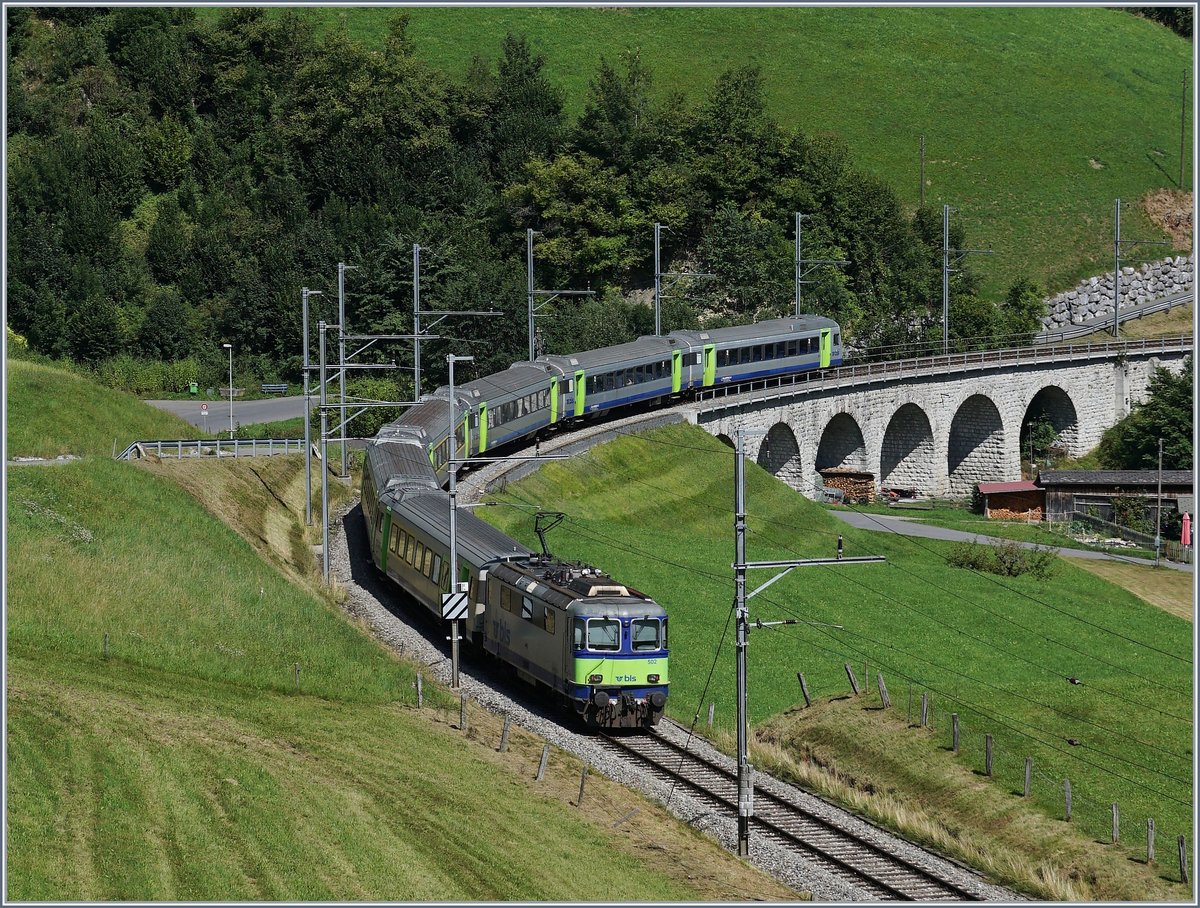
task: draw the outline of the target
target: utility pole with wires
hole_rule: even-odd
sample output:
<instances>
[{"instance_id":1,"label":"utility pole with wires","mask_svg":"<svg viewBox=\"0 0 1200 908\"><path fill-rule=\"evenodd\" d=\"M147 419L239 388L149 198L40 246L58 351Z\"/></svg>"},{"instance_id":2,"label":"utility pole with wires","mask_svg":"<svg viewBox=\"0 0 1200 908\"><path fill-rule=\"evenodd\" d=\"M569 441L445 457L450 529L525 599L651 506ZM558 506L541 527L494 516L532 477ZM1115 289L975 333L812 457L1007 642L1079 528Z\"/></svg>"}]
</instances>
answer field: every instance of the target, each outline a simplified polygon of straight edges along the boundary
<instances>
[{"instance_id":1,"label":"utility pole with wires","mask_svg":"<svg viewBox=\"0 0 1200 908\"><path fill-rule=\"evenodd\" d=\"M690 272L662 272L660 262L660 235L663 230L671 232L670 228L664 226L657 222L653 226L654 260L655 284L654 295L655 337L662 336L661 317L661 298L664 293L684 278L715 278L715 274ZM664 289L662 280L664 277L673 279Z\"/></svg>"},{"instance_id":2,"label":"utility pole with wires","mask_svg":"<svg viewBox=\"0 0 1200 908\"><path fill-rule=\"evenodd\" d=\"M527 294L528 316L528 343L529 361L533 362L538 354L535 330L535 320L539 315L541 310L560 296L594 296L596 291L588 290L535 290L533 259L533 237L537 232L530 228L526 230L527 248ZM537 297L546 297L539 306L536 302Z\"/></svg>"},{"instance_id":3,"label":"utility pole with wires","mask_svg":"<svg viewBox=\"0 0 1200 908\"><path fill-rule=\"evenodd\" d=\"M341 432L340 436L341 454L341 464L340 475L343 479L348 477L346 425L345 346L345 271L350 270L357 270L357 266L349 266L342 262L338 262L338 323L339 345L339 383Z\"/></svg>"},{"instance_id":4,"label":"utility pole with wires","mask_svg":"<svg viewBox=\"0 0 1200 908\"><path fill-rule=\"evenodd\" d=\"M806 283L814 283L803 278L817 268L823 266L834 266L843 267L850 264L849 260L819 259L803 259L802 254L802 219L812 216L795 212L795 317L799 319L802 313L801 302L801 286ZM802 270L803 266L808 266L807 270Z\"/></svg>"},{"instance_id":5,"label":"utility pole with wires","mask_svg":"<svg viewBox=\"0 0 1200 908\"><path fill-rule=\"evenodd\" d=\"M843 565L885 562L883 556L843 557L840 536L837 558L754 562L746 561L745 440L750 433L739 427L736 433L734 525L735 529L735 561L734 566L736 625L738 810L738 855L749 855L749 827L753 814L753 779L748 753L747 686L747 639L750 625L747 601L762 592L797 567ZM769 569L778 571L773 577L748 594L746 590L747 570ZM796 618L771 622L756 621L753 626L759 628L800 623Z\"/></svg>"},{"instance_id":6,"label":"utility pole with wires","mask_svg":"<svg viewBox=\"0 0 1200 908\"><path fill-rule=\"evenodd\" d=\"M424 326L425 331L431 330L447 318L454 316L489 316L501 314L492 309L486 311L478 310L422 310L420 298L420 264L422 251L431 251L423 248L418 244L413 244L413 309L414 361L414 400L421 400L421 340L425 337L421 323L421 316L438 316L433 322Z\"/></svg>"},{"instance_id":7,"label":"utility pole with wires","mask_svg":"<svg viewBox=\"0 0 1200 908\"><path fill-rule=\"evenodd\" d=\"M1160 436L1158 440L1158 465L1156 514L1155 527L1155 566L1159 567L1161 563L1161 515L1162 493L1162 460L1163 440Z\"/></svg>"},{"instance_id":8,"label":"utility pole with wires","mask_svg":"<svg viewBox=\"0 0 1200 908\"><path fill-rule=\"evenodd\" d=\"M949 220L950 212L959 210L948 205L943 205L943 272L942 276L943 294L943 316L942 320L943 334L943 355L948 354L949 340L949 273L960 270L951 268L952 261L956 263L964 258L969 254L983 254L990 255L994 253L990 247L986 249L951 249L949 245Z\"/></svg>"},{"instance_id":9,"label":"utility pole with wires","mask_svg":"<svg viewBox=\"0 0 1200 908\"><path fill-rule=\"evenodd\" d=\"M322 291L315 291L305 287L301 289L302 305L302 358L304 413L305 477L305 502L306 526L312 526L311 439L310 423L311 419L311 402L309 382L310 363L309 358L309 297L321 295Z\"/></svg>"},{"instance_id":10,"label":"utility pole with wires","mask_svg":"<svg viewBox=\"0 0 1200 908\"><path fill-rule=\"evenodd\" d=\"M1170 244L1165 241L1127 240L1121 240L1121 199L1117 198L1115 202L1114 262L1114 315L1112 329L1113 338L1119 338L1119 318L1121 283L1121 254L1122 246L1149 245L1165 246Z\"/></svg>"}]
</instances>

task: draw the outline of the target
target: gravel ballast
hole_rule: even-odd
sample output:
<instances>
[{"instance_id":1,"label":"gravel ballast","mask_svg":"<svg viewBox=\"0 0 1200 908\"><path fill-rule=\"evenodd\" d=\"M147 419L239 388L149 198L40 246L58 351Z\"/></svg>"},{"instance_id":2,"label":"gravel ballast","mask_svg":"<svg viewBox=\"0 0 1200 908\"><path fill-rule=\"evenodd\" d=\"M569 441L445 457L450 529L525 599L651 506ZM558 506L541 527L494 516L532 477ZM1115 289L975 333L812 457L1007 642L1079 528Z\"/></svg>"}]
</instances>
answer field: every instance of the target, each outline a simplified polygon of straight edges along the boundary
<instances>
[{"instance_id":1,"label":"gravel ballast","mask_svg":"<svg viewBox=\"0 0 1200 908\"><path fill-rule=\"evenodd\" d=\"M714 837L725 849L736 851L736 820L715 816L709 807L616 756L590 735L575 732L555 720L562 715L524 690L466 661L460 667L460 687L474 702L496 713L510 715L514 723L543 738L550 746L572 753L609 778L638 791L666 807L675 816ZM449 644L442 639L446 633L423 615L406 612L403 593L380 576L370 563L361 509L355 502L334 517L330 540L330 577L347 595L341 607L367 624L382 644L426 667L426 673L448 685L451 679ZM858 901L872 898L865 891L838 878L819 866L778 846L760 840L752 843L750 860L756 866L797 891L810 893L817 901ZM802 791L761 774L756 774L756 785L799 801L814 802L824 815L841 814L874 840L889 841L898 853L936 871L985 899L1013 901L1014 893L985 883L971 872L935 856ZM732 762L695 737L691 745L699 752L732 766ZM688 732L665 720L659 728L667 737L682 740ZM597 428L596 436L610 435L616 425Z\"/></svg>"}]
</instances>

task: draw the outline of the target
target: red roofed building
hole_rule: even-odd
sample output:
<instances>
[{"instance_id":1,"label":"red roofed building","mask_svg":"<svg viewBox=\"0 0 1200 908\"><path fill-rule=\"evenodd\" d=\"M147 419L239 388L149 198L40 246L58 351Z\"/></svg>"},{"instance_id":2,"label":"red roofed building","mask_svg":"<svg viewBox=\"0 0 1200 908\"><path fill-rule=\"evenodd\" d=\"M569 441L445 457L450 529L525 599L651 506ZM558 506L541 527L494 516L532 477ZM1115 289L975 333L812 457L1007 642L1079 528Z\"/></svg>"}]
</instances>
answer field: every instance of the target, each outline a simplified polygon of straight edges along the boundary
<instances>
[{"instance_id":1,"label":"red roofed building","mask_svg":"<svg viewBox=\"0 0 1200 908\"><path fill-rule=\"evenodd\" d=\"M1045 502L1045 490L1032 480L1007 482L982 482L978 484L979 492L983 500L983 511L985 518L1012 520L1041 521L1043 515Z\"/></svg>"}]
</instances>

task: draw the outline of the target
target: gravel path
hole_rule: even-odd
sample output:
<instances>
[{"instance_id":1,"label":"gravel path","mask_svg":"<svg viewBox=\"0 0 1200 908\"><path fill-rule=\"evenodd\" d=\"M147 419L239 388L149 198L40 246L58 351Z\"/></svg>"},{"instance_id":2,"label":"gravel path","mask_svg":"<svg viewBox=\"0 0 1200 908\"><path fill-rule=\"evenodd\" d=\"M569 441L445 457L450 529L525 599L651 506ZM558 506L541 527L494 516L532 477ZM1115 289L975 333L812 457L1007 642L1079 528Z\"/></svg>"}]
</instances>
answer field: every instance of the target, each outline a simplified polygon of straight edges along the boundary
<instances>
[{"instance_id":1,"label":"gravel path","mask_svg":"<svg viewBox=\"0 0 1200 908\"><path fill-rule=\"evenodd\" d=\"M714 837L726 849L736 852L736 820L714 816L708 807L611 754L590 735L573 731L555 721L561 714L506 680L495 677L487 668L464 658L460 671L461 688L472 700L494 712L510 714L515 722L557 748L568 751L589 762L592 769L659 802L679 818ZM336 515L331 536L330 571L347 595L343 609L368 623L377 638L397 652L426 666L429 674L446 684L450 682L449 646L443 639L445 631L414 611L405 612L403 594L377 574L367 555L366 533L360 508L355 501L348 509ZM818 901L859 901L869 898L863 891L842 881L812 863L767 842L754 841L750 861L796 891L808 892ZM972 873L929 854L861 820L853 820L874 838L890 839L913 858L949 874L962 885L991 900L1014 901L1016 895L985 883ZM772 791L787 790L796 799L813 800L812 796L760 774L755 783ZM686 737L686 731L664 721L662 729L669 737ZM716 752L695 738L692 745L708 755ZM597 428L596 436L611 432L614 425ZM822 810L831 813L838 809L818 800Z\"/></svg>"}]
</instances>

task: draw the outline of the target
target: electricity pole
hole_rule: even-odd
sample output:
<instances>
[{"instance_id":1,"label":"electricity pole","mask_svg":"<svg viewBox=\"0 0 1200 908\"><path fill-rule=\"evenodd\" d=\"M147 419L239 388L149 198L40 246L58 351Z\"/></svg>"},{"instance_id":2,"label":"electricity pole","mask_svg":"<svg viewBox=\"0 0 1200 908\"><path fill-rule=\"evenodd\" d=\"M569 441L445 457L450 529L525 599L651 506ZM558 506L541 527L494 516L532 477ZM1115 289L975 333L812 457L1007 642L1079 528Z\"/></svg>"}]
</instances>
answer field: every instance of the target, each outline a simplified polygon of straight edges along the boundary
<instances>
[{"instance_id":1,"label":"electricity pole","mask_svg":"<svg viewBox=\"0 0 1200 908\"><path fill-rule=\"evenodd\" d=\"M851 263L847 260L819 259L802 259L802 219L812 216L795 212L795 317L799 319L802 313L801 302L801 285L813 282L804 280L804 277L818 267L825 265L831 265L843 267ZM802 266L810 266L802 272Z\"/></svg>"},{"instance_id":2,"label":"electricity pole","mask_svg":"<svg viewBox=\"0 0 1200 908\"><path fill-rule=\"evenodd\" d=\"M473 357L450 354L446 357L449 369L449 431L448 440L449 450L448 473L449 517L449 553L452 591L461 592L459 580L457 552L457 528L456 477L458 445L456 431L456 409L454 374L454 366L456 362L473 362ZM451 689L459 688L459 619L452 619L451 643L452 663L452 676Z\"/></svg>"},{"instance_id":3,"label":"electricity pole","mask_svg":"<svg viewBox=\"0 0 1200 908\"><path fill-rule=\"evenodd\" d=\"M715 278L713 274L689 272L661 272L660 261L660 233L664 230L671 233L670 228L655 222L654 227L654 261L655 283L654 300L655 322L655 336L662 336L661 321L661 299L663 294L681 280L686 277L705 278ZM664 289L662 279L665 277L674 279Z\"/></svg>"},{"instance_id":4,"label":"electricity pole","mask_svg":"<svg viewBox=\"0 0 1200 908\"><path fill-rule=\"evenodd\" d=\"M309 381L309 338L308 334L309 316L308 301L311 296L321 295L322 291L314 291L305 287L301 289L302 301L302 360L304 407L305 480L305 490L306 526L312 526L311 441L310 421L311 415L311 403Z\"/></svg>"},{"instance_id":5,"label":"electricity pole","mask_svg":"<svg viewBox=\"0 0 1200 908\"><path fill-rule=\"evenodd\" d=\"M1169 244L1165 241L1121 240L1121 201L1118 197L1115 202L1114 262L1114 312L1112 330L1114 339L1119 338L1119 320L1121 273L1121 256L1122 246L1147 245L1155 245L1164 246Z\"/></svg>"},{"instance_id":6,"label":"electricity pole","mask_svg":"<svg viewBox=\"0 0 1200 908\"><path fill-rule=\"evenodd\" d=\"M425 326L425 330L430 330L450 316L487 316L500 314L493 310L479 311L422 310L420 306L420 257L423 250L419 244L413 244L413 276L414 362L414 400L421 400L421 341L424 336L422 332L421 316L440 316L433 323Z\"/></svg>"},{"instance_id":7,"label":"electricity pole","mask_svg":"<svg viewBox=\"0 0 1200 908\"><path fill-rule=\"evenodd\" d=\"M1157 494L1155 529L1155 563L1156 567L1160 566L1161 558L1161 506L1162 496L1161 492L1162 482L1162 456L1163 440L1160 436L1158 440L1158 471Z\"/></svg>"},{"instance_id":8,"label":"electricity pole","mask_svg":"<svg viewBox=\"0 0 1200 908\"><path fill-rule=\"evenodd\" d=\"M535 341L535 319L543 308L561 296L593 296L596 292L589 290L535 290L533 258L533 237L537 232L530 228L526 230L527 248L527 294L528 316L528 343L529 361L533 362L536 358L537 353ZM535 304L538 296L547 298L539 305Z\"/></svg>"},{"instance_id":9,"label":"electricity pole","mask_svg":"<svg viewBox=\"0 0 1200 908\"><path fill-rule=\"evenodd\" d=\"M953 271L960 270L951 268L952 258L955 264L969 254L993 254L992 249L951 249L949 245L949 218L950 212L959 210L948 205L943 205L943 272L942 276L943 294L943 355L948 354L949 338L949 274Z\"/></svg>"},{"instance_id":10,"label":"electricity pole","mask_svg":"<svg viewBox=\"0 0 1200 908\"><path fill-rule=\"evenodd\" d=\"M347 442L345 429L347 422L346 415L345 358L345 299L344 286L345 270L356 270L357 266L348 266L343 262L338 262L338 285L339 307L338 315L339 353L339 384L341 433L340 437L341 451L341 463L340 476L344 478L348 476L347 455Z\"/></svg>"},{"instance_id":11,"label":"electricity pole","mask_svg":"<svg viewBox=\"0 0 1200 908\"><path fill-rule=\"evenodd\" d=\"M841 541L839 536L838 559L809 559L786 561L747 562L745 545L746 515L744 472L746 430L739 427L736 433L735 482L735 562L733 566L735 581L736 645L738 803L738 855L749 855L749 827L753 814L753 779L748 754L747 683L747 639L750 624L746 602L797 567L840 565L885 562L882 556L841 558ZM762 584L751 593L746 594L746 571L752 569L771 569L779 571L772 579ZM788 625L800 623L796 618L773 622L756 621L753 627L760 628L781 624Z\"/></svg>"}]
</instances>

